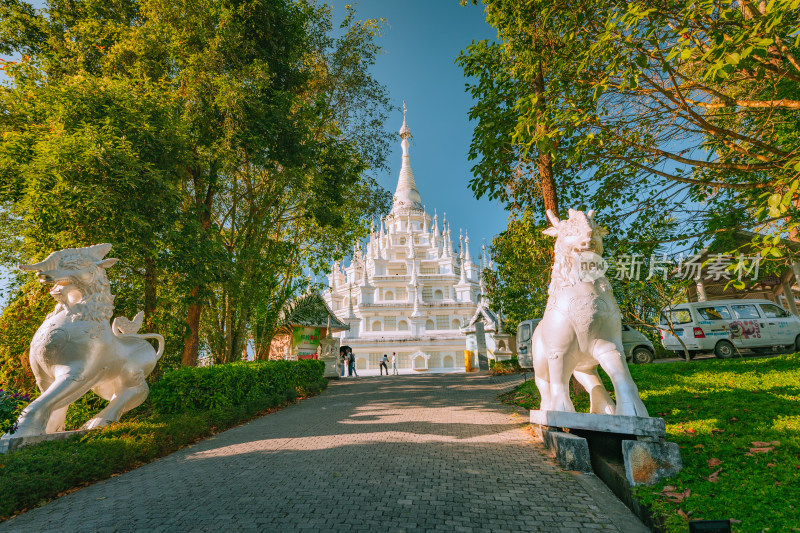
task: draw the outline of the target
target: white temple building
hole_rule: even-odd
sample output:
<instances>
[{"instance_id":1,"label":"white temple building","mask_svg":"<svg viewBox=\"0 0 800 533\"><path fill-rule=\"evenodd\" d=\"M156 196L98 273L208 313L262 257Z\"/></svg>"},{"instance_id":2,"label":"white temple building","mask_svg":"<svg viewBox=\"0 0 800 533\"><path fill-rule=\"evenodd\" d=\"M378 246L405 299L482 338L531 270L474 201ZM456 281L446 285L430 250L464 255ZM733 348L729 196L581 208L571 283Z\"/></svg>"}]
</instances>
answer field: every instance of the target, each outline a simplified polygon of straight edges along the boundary
<instances>
[{"instance_id":1,"label":"white temple building","mask_svg":"<svg viewBox=\"0 0 800 533\"><path fill-rule=\"evenodd\" d=\"M328 277L329 289L323 297L339 319L349 325L350 329L341 333L341 344L351 347L356 358L357 369L378 369L381 356L397 352L399 369L422 371L456 371L465 367L465 332L461 329L468 325L482 299L481 271L487 260L484 247L477 265L473 262L469 247L469 238L460 232L455 236L444 214L441 223L436 213L431 217L424 207L412 173L409 155L409 140L411 133L406 122L404 105L404 117L401 129L402 163L391 210L372 231L364 250L361 244L355 246L351 263L347 268L335 262Z\"/></svg>"}]
</instances>

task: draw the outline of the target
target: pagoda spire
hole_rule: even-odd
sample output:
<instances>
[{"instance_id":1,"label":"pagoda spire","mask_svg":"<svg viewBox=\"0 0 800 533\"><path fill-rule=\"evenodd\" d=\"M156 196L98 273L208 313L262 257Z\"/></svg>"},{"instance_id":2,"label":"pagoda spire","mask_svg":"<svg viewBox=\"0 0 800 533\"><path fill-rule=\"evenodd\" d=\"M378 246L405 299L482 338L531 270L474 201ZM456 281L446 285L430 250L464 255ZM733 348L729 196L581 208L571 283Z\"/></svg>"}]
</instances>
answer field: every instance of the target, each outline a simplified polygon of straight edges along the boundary
<instances>
[{"instance_id":1,"label":"pagoda spire","mask_svg":"<svg viewBox=\"0 0 800 533\"><path fill-rule=\"evenodd\" d=\"M401 168L397 186L393 199L392 213L403 209L413 209L422 211L421 197L417 189L410 163L409 152L409 140L411 133L406 121L406 108L404 100L403 105L403 123L399 131L399 135L401 138L401 146L403 151Z\"/></svg>"}]
</instances>

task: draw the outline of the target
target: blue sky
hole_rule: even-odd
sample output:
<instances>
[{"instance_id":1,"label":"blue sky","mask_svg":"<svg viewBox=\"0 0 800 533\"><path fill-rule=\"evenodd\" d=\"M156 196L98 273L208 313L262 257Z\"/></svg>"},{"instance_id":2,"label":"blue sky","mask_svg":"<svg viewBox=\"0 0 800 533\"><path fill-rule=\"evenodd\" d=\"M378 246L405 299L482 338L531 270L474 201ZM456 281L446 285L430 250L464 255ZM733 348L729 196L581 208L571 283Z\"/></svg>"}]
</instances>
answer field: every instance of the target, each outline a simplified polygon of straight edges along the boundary
<instances>
[{"instance_id":1,"label":"blue sky","mask_svg":"<svg viewBox=\"0 0 800 533\"><path fill-rule=\"evenodd\" d=\"M460 67L454 63L458 53L474 40L495 38L496 32L486 23L482 6L460 6L458 0L409 0L401 2L382 0L363 0L357 3L337 1L332 3L334 20L342 21L346 4L356 5L358 19L387 18L387 26L378 42L384 49L373 70L374 77L388 87L394 104L398 107L406 100L408 124L413 135L410 151L411 164L417 186L427 210L432 214L435 208L441 218L444 211L455 232L460 228L467 230L470 236L473 257L477 257L482 238L491 241L492 236L506 229L507 215L500 204L484 199L477 201L468 187L473 163L467 160L473 127L467 117L473 99L464 91L466 81ZM390 171L378 175L380 184L394 192L400 167L401 151L398 136L388 160ZM387 129L397 132L402 124L402 112L398 112L389 118Z\"/></svg>"},{"instance_id":2,"label":"blue sky","mask_svg":"<svg viewBox=\"0 0 800 533\"><path fill-rule=\"evenodd\" d=\"M398 2L383 0L365 0L356 2L331 1L336 26L345 15L345 4L356 5L357 19L384 18L388 21L378 42L384 50L373 70L374 77L388 87L394 104L399 108L405 99L408 109L407 120L413 136L410 152L411 164L419 191L429 212L445 213L454 231L464 227L470 237L473 257L477 257L482 239L488 241L506 228L507 214L499 204L486 199L476 200L469 188L472 163L467 158L473 128L467 117L472 100L465 90L465 80L462 70L455 63L456 55L474 40L495 38L496 33L486 23L482 6L459 6L459 0L409 0ZM400 167L401 153L398 137L388 161L390 171L377 175L381 185L394 193ZM390 117L386 127L395 133L402 125L402 114L398 112ZM3 273L0 269L0 307L4 302ZM44 2L32 2L39 8Z\"/></svg>"}]
</instances>

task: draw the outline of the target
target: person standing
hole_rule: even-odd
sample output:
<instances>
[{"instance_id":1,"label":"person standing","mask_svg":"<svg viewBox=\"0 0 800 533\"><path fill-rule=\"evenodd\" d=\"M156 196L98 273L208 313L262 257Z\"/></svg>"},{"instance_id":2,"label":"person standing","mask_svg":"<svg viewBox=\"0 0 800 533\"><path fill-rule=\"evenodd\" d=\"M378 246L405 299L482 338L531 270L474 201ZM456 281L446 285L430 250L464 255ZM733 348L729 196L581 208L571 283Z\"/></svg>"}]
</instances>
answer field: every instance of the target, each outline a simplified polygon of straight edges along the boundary
<instances>
[{"instance_id":1,"label":"person standing","mask_svg":"<svg viewBox=\"0 0 800 533\"><path fill-rule=\"evenodd\" d=\"M388 358L387 354L384 354L380 362L380 368L379 366L380 371L380 375L383 375L383 370L386 370L386 374L388 377L389 373L387 365Z\"/></svg>"},{"instance_id":2,"label":"person standing","mask_svg":"<svg viewBox=\"0 0 800 533\"><path fill-rule=\"evenodd\" d=\"M345 369L348 363L347 356L347 351L341 352L340 355L341 377L345 377Z\"/></svg>"},{"instance_id":3,"label":"person standing","mask_svg":"<svg viewBox=\"0 0 800 533\"><path fill-rule=\"evenodd\" d=\"M348 376L353 376L358 377L356 370L356 362L355 357L351 348L348 352Z\"/></svg>"},{"instance_id":4,"label":"person standing","mask_svg":"<svg viewBox=\"0 0 800 533\"><path fill-rule=\"evenodd\" d=\"M398 368L398 364L397 357L395 352L393 352L391 357L392 371L393 375L399 375Z\"/></svg>"}]
</instances>

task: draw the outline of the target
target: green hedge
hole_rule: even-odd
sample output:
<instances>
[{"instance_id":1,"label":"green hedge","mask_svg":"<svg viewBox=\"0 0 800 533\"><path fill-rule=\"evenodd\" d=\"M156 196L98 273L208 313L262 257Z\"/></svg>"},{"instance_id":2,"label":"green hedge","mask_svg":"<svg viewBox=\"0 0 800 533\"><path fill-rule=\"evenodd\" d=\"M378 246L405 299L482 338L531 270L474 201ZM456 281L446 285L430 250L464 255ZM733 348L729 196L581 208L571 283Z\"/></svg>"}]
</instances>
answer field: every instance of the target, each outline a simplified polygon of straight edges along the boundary
<instances>
[{"instance_id":1,"label":"green hedge","mask_svg":"<svg viewBox=\"0 0 800 533\"><path fill-rule=\"evenodd\" d=\"M117 423L65 441L51 441L21 448L0 458L0 522L18 512L36 507L66 492L132 469L178 450L183 447L260 415L283 404L274 396L226 409L206 411L193 411L177 414L134 416Z\"/></svg>"},{"instance_id":2,"label":"green hedge","mask_svg":"<svg viewBox=\"0 0 800 533\"><path fill-rule=\"evenodd\" d=\"M300 395L310 395L321 391L328 385L324 375L324 362L313 360L304 360L297 362L279 361L234 363L200 368L189 367L169 372L159 381L151 386L151 394L147 402L127 415L121 422L66 441L52 441L22 448L0 458L0 521L21 510L40 505L64 492L136 467L294 400ZM91 394L85 396L74 411L74 426L80 425L101 409L104 401Z\"/></svg>"},{"instance_id":3,"label":"green hedge","mask_svg":"<svg viewBox=\"0 0 800 533\"><path fill-rule=\"evenodd\" d=\"M317 360L302 360L296 362L288 361L241 362L197 368L193 367L182 368L165 374L161 380L151 386L149 401L155 413L177 413L194 410L209 410L241 405L247 402L269 397L279 397L294 400L298 394L304 395L320 392L325 386L324 363Z\"/></svg>"},{"instance_id":4,"label":"green hedge","mask_svg":"<svg viewBox=\"0 0 800 533\"><path fill-rule=\"evenodd\" d=\"M490 360L489 363L490 370L493 375L500 375L513 373L523 371L519 364L517 356L514 356L510 358L512 359L500 361Z\"/></svg>"}]
</instances>

